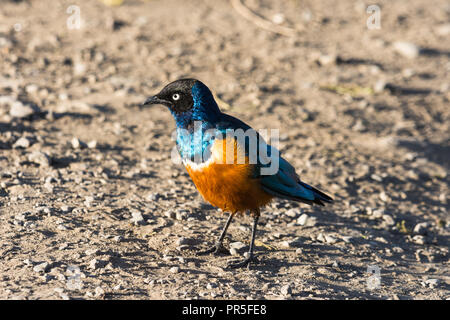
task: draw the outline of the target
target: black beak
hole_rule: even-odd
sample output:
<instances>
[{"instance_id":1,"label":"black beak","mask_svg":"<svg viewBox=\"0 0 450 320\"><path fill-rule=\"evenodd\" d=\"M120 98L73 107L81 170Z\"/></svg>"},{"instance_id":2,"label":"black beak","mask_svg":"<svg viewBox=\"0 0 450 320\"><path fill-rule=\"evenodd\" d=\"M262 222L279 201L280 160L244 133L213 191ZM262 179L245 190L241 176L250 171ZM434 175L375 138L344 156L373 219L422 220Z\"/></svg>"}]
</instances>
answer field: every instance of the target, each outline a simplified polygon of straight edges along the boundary
<instances>
[{"instance_id":1,"label":"black beak","mask_svg":"<svg viewBox=\"0 0 450 320\"><path fill-rule=\"evenodd\" d=\"M152 96L152 97L147 98L141 106L156 104L160 104L168 106L170 106L171 103L156 96Z\"/></svg>"}]
</instances>

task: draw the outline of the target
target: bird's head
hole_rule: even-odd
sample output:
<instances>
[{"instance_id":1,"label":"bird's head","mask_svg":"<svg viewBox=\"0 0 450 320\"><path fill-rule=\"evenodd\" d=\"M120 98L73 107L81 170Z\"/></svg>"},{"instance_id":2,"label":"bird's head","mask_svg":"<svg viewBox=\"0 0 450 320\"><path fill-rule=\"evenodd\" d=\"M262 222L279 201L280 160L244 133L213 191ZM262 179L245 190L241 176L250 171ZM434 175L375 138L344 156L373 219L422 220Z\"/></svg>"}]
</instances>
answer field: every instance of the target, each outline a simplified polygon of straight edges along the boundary
<instances>
[{"instance_id":1,"label":"bird's head","mask_svg":"<svg viewBox=\"0 0 450 320\"><path fill-rule=\"evenodd\" d=\"M162 104L168 107L174 117L178 127L188 127L195 121L208 121L212 122L216 120L220 114L220 111L210 90L201 81L194 79L179 79L167 85L157 94L147 99L143 104L144 105Z\"/></svg>"}]
</instances>

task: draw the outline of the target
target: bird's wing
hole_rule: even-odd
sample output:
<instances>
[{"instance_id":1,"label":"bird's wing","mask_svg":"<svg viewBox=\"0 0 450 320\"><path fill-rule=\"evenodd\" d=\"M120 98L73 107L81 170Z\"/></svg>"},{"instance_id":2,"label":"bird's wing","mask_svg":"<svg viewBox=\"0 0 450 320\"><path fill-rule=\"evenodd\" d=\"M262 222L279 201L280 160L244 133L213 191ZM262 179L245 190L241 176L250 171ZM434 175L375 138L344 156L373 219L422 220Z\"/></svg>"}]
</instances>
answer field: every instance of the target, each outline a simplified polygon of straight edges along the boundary
<instances>
[{"instance_id":1,"label":"bird's wing","mask_svg":"<svg viewBox=\"0 0 450 320\"><path fill-rule=\"evenodd\" d=\"M303 202L309 204L314 204L324 205L323 202L332 202L332 198L315 188L301 181L294 169L286 160L279 156L279 167L277 173L270 175L261 175L261 186L267 193L280 198Z\"/></svg>"},{"instance_id":2,"label":"bird's wing","mask_svg":"<svg viewBox=\"0 0 450 320\"><path fill-rule=\"evenodd\" d=\"M229 115L222 113L220 120L216 125L216 129L226 136L229 144L232 141L235 145L239 153L247 157L247 163L254 169L248 172L252 172L252 176L249 178L256 178L259 176L260 160L258 156L261 141L263 146L267 146L263 138L259 134L259 133L242 121ZM256 140L249 141L254 138Z\"/></svg>"},{"instance_id":3,"label":"bird's wing","mask_svg":"<svg viewBox=\"0 0 450 320\"><path fill-rule=\"evenodd\" d=\"M282 157L277 149L267 144L261 136L255 130L257 139L257 144L251 144L247 138L245 140L245 145L242 145L242 140L238 146L241 150L245 150L245 155L251 159L252 153L256 158L256 163L252 164L253 168L251 178L255 178L259 179L263 190L272 195L277 197L306 203L323 205L323 202L332 202L332 198L315 188L301 181L293 166ZM236 130L241 129L245 131L252 128L240 120L226 114L222 114L221 120L216 127L224 132L230 129Z\"/></svg>"}]
</instances>

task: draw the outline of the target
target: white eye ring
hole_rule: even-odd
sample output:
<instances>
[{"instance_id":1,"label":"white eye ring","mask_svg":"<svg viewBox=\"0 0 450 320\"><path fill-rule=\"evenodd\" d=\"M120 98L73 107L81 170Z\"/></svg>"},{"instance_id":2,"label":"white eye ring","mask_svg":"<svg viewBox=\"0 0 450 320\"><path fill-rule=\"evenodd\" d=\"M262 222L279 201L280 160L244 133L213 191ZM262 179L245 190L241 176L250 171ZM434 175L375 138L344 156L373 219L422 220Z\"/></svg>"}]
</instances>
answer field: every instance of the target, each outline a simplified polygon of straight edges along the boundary
<instances>
[{"instance_id":1,"label":"white eye ring","mask_svg":"<svg viewBox=\"0 0 450 320\"><path fill-rule=\"evenodd\" d=\"M178 93L174 93L176 94L173 94L172 98L175 102L176 101L180 99L180 95Z\"/></svg>"}]
</instances>

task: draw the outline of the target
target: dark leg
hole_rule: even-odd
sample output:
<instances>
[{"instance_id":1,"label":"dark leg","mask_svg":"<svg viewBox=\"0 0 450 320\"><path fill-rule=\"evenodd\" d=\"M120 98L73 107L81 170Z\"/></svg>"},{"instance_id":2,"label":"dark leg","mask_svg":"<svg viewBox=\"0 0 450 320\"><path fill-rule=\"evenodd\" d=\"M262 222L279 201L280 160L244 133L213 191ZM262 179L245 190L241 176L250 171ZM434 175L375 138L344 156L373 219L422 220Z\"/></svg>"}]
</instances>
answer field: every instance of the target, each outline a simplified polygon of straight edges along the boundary
<instances>
[{"instance_id":1,"label":"dark leg","mask_svg":"<svg viewBox=\"0 0 450 320\"><path fill-rule=\"evenodd\" d=\"M244 267L248 266L250 262L254 260L253 251L254 246L254 242L256 234L257 225L259 217L259 212L256 212L253 223L251 240L247 258L241 261L237 261L233 260L234 261L229 261L227 268L232 269Z\"/></svg>"},{"instance_id":2,"label":"dark leg","mask_svg":"<svg viewBox=\"0 0 450 320\"><path fill-rule=\"evenodd\" d=\"M231 222L234 215L235 214L231 213L228 218L225 225L217 242L214 246L206 250L197 252L197 255L206 255L212 253L216 254L220 252L222 248L222 243L224 238L226 234L226 232Z\"/></svg>"}]
</instances>

